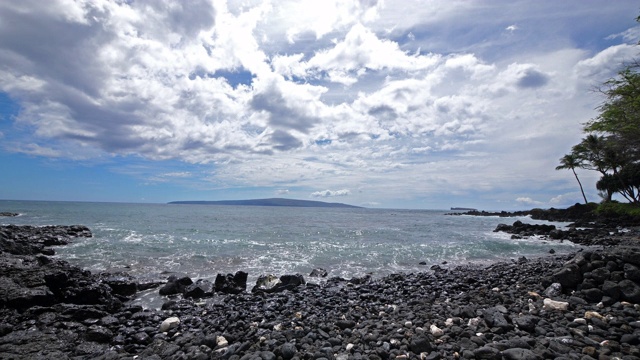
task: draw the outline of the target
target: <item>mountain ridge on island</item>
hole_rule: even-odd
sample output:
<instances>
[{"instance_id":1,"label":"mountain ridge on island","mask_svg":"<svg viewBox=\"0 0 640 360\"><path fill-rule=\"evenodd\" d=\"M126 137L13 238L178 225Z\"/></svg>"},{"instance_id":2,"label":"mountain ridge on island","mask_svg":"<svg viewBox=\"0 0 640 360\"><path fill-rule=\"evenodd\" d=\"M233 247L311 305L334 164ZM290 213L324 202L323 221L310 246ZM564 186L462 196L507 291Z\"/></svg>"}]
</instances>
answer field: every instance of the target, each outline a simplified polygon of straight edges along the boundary
<instances>
[{"instance_id":1,"label":"mountain ridge on island","mask_svg":"<svg viewBox=\"0 0 640 360\"><path fill-rule=\"evenodd\" d=\"M208 201L173 201L167 204L207 205L225 205L248 206L278 206L301 207L313 207L336 208L362 208L357 206L341 203L332 203L319 201L278 198L268 198L266 199L232 200Z\"/></svg>"}]
</instances>

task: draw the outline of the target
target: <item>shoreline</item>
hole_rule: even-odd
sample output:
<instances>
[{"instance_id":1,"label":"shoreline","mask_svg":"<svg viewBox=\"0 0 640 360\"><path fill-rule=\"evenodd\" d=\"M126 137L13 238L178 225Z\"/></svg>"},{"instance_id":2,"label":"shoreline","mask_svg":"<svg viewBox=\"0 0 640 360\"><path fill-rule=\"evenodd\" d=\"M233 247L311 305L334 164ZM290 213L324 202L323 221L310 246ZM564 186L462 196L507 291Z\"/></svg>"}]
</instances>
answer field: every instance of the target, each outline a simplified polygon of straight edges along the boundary
<instances>
[{"instance_id":1,"label":"shoreline","mask_svg":"<svg viewBox=\"0 0 640 360\"><path fill-rule=\"evenodd\" d=\"M0 319L0 359L45 358L79 358L130 359L137 355L141 358L306 359L466 358L507 359L587 356L591 358L640 357L640 298L634 297L634 288L640 294L639 277L634 281L640 255L637 230L628 235L630 247L611 247L581 251L571 255L549 255L538 258L494 263L483 267L459 267L448 269L437 266L419 273L393 274L381 278L331 279L320 285L304 282L290 283L279 291L233 292L212 291L212 297L176 298L166 302L161 310L144 309L127 301L142 286L167 286L168 284L139 284L125 274L95 275L44 254L51 253L51 246L62 246L78 234L91 235L82 227L50 227L46 231L18 242L11 255L3 239ZM545 299L560 301L565 310L554 310L545 305ZM21 230L2 227L0 237L8 238ZM562 290L552 287L552 283L562 283ZM14 301L6 301L13 289ZM226 282L232 288L242 283ZM233 281L233 274L222 277Z\"/></svg>"}]
</instances>

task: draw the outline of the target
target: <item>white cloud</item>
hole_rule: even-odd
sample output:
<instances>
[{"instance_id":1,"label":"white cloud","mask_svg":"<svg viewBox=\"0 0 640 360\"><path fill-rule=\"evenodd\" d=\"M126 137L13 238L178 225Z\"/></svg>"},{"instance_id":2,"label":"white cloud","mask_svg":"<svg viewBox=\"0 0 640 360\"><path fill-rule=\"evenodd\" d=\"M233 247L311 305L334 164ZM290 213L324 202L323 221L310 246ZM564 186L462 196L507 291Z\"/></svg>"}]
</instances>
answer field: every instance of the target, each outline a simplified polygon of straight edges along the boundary
<instances>
[{"instance_id":1,"label":"white cloud","mask_svg":"<svg viewBox=\"0 0 640 360\"><path fill-rule=\"evenodd\" d=\"M195 0L187 5L173 2L53 1L29 1L0 3L0 90L19 102L20 111L9 127L3 127L5 150L46 157L77 158L139 157L150 161L171 159L214 167L210 178L218 187L267 186L271 194L286 184L306 195L318 188L364 190L347 194L363 203L391 199L468 194L480 191L504 193L503 201L513 201L514 193L534 194L527 189L547 189L547 182L567 183L534 198L551 198L573 186L570 179L554 171L556 160L581 137L581 124L593 117L598 101L590 89L614 74L619 63L636 57L633 16L625 28L618 25L632 3L617 2L605 11L594 5L576 14L565 4L527 4L505 7L506 2L433 2L427 7L420 1L393 3L378 1L251 1L247 3ZM591 45L581 49L574 40L584 34L570 26L588 18L599 37L582 41ZM183 180L192 172L182 170L161 172L156 178ZM532 16L540 20L540 33L527 34ZM339 196L343 190L314 191L315 196ZM535 16L556 9L557 17ZM553 41L544 35L553 30Z\"/></svg>"},{"instance_id":2,"label":"white cloud","mask_svg":"<svg viewBox=\"0 0 640 360\"><path fill-rule=\"evenodd\" d=\"M338 190L334 191L330 190L318 191L312 193L310 197L339 197L351 195L351 191L346 189L341 189L343 190Z\"/></svg>"},{"instance_id":3,"label":"white cloud","mask_svg":"<svg viewBox=\"0 0 640 360\"><path fill-rule=\"evenodd\" d=\"M538 205L542 204L542 202L531 199L533 198L527 197L518 197L517 199L516 197L516 202L521 203L525 205Z\"/></svg>"},{"instance_id":4,"label":"white cloud","mask_svg":"<svg viewBox=\"0 0 640 360\"><path fill-rule=\"evenodd\" d=\"M184 172L172 172L166 173L162 175L163 177L174 178L187 178L192 176L192 173L187 171L182 171Z\"/></svg>"}]
</instances>

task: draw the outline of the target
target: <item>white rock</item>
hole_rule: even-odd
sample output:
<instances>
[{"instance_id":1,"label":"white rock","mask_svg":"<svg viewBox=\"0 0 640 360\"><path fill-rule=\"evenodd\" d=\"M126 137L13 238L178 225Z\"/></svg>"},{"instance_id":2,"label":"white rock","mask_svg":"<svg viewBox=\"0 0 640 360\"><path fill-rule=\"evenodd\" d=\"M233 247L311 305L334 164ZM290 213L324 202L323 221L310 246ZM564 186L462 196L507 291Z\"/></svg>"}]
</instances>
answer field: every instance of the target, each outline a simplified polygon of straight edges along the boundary
<instances>
[{"instance_id":1,"label":"white rock","mask_svg":"<svg viewBox=\"0 0 640 360\"><path fill-rule=\"evenodd\" d=\"M283 327L281 323L279 323L275 325L274 324L273 329L276 331L282 331Z\"/></svg>"},{"instance_id":2,"label":"white rock","mask_svg":"<svg viewBox=\"0 0 640 360\"><path fill-rule=\"evenodd\" d=\"M217 345L220 347L227 347L229 344L226 338L222 336L218 336L216 339L217 341Z\"/></svg>"},{"instance_id":3,"label":"white rock","mask_svg":"<svg viewBox=\"0 0 640 360\"><path fill-rule=\"evenodd\" d=\"M587 323L586 319L582 318L577 318L573 320L573 322L584 325L588 324Z\"/></svg>"},{"instance_id":4,"label":"white rock","mask_svg":"<svg viewBox=\"0 0 640 360\"><path fill-rule=\"evenodd\" d=\"M480 318L476 317L477 318L473 318L469 319L468 324L469 327L477 327L479 324L481 320Z\"/></svg>"},{"instance_id":5,"label":"white rock","mask_svg":"<svg viewBox=\"0 0 640 360\"><path fill-rule=\"evenodd\" d=\"M569 304L568 302L556 301L546 298L543 302L543 309L546 310L553 310L566 311L568 308Z\"/></svg>"},{"instance_id":6,"label":"white rock","mask_svg":"<svg viewBox=\"0 0 640 360\"><path fill-rule=\"evenodd\" d=\"M432 324L430 327L430 331L433 336L435 337L439 337L443 335L444 335L444 331L436 326Z\"/></svg>"},{"instance_id":7,"label":"white rock","mask_svg":"<svg viewBox=\"0 0 640 360\"><path fill-rule=\"evenodd\" d=\"M606 321L606 318L602 315L597 312L593 311L586 311L584 317L587 319L597 318L602 321Z\"/></svg>"},{"instance_id":8,"label":"white rock","mask_svg":"<svg viewBox=\"0 0 640 360\"><path fill-rule=\"evenodd\" d=\"M346 351L351 351L353 349L354 345L355 344L349 343L346 346Z\"/></svg>"},{"instance_id":9,"label":"white rock","mask_svg":"<svg viewBox=\"0 0 640 360\"><path fill-rule=\"evenodd\" d=\"M180 323L180 319L177 317L170 317L166 319L160 324L159 332L165 332L171 329L178 327Z\"/></svg>"},{"instance_id":10,"label":"white rock","mask_svg":"<svg viewBox=\"0 0 640 360\"><path fill-rule=\"evenodd\" d=\"M454 322L453 318L447 318L445 322L445 326L450 327L454 325Z\"/></svg>"},{"instance_id":11,"label":"white rock","mask_svg":"<svg viewBox=\"0 0 640 360\"><path fill-rule=\"evenodd\" d=\"M410 321L406 321L404 324L405 327L409 328L413 326L413 323Z\"/></svg>"}]
</instances>

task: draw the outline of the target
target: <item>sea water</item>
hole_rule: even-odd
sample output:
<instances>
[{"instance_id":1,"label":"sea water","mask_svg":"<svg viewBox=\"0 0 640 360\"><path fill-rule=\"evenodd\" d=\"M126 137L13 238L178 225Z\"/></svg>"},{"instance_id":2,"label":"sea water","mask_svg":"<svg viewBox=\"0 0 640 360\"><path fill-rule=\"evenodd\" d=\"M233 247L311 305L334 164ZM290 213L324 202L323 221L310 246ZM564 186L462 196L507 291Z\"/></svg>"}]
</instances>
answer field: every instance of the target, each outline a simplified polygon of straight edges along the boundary
<instances>
[{"instance_id":1,"label":"sea water","mask_svg":"<svg viewBox=\"0 0 640 360\"><path fill-rule=\"evenodd\" d=\"M1 224L56 225L83 224L91 229L94 237L74 239L71 244L56 248L56 256L93 272L125 271L137 277L152 280L164 280L171 274L183 274L195 279L201 278L213 280L218 273L227 274L242 270L249 273L250 285L259 275L308 274L315 268L327 269L330 277L350 278L368 275L379 277L392 273L426 271L432 265L445 263L449 266L486 263L494 261L547 255L551 249L561 254L575 251L580 248L572 243L533 238L516 240L508 234L492 232L499 223L511 223L516 220L531 223L543 223L527 218L506 218L445 215L451 211L350 208L322 208L197 205L12 201L0 201L0 211L17 212L21 216L0 218ZM551 223L561 227L567 224Z\"/></svg>"}]
</instances>

